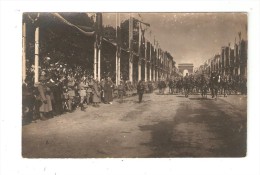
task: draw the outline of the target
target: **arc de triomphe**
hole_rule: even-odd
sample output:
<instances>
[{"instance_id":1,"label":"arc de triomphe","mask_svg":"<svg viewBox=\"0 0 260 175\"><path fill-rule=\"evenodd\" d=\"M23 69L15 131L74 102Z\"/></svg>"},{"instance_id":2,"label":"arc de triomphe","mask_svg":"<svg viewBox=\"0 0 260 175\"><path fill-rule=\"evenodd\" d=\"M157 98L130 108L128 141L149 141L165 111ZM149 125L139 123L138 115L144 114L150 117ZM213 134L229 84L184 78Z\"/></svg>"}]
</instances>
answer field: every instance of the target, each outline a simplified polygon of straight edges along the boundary
<instances>
[{"instance_id":1,"label":"arc de triomphe","mask_svg":"<svg viewBox=\"0 0 260 175\"><path fill-rule=\"evenodd\" d=\"M180 63L182 64L178 64L178 68L179 70L183 75L184 77L186 74L187 72L189 76L191 74L193 73L193 67L194 69L193 63Z\"/></svg>"}]
</instances>

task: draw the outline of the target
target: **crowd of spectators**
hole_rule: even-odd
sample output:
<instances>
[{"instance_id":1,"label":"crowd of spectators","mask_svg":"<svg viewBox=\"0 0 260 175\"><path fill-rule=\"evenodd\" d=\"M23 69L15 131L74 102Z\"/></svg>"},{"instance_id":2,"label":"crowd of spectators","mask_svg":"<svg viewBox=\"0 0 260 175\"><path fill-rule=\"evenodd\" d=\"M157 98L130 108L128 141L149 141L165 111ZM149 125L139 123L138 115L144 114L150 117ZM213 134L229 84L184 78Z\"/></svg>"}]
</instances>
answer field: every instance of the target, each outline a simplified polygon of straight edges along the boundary
<instances>
[{"instance_id":1,"label":"crowd of spectators","mask_svg":"<svg viewBox=\"0 0 260 175\"><path fill-rule=\"evenodd\" d=\"M92 73L80 66L69 66L65 63L59 62L51 64L49 58L46 58L39 70L39 82L35 83L34 76L34 67L32 66L27 69L26 77L22 86L22 102L23 120L26 122L33 122L39 119L42 120L46 120L53 117L61 115L68 112L72 112L78 109L86 111L89 106L100 107L100 104L113 104L113 99L118 98L122 103L123 98L135 95L137 92L137 83L133 83L127 80L121 80L117 86L112 80L111 77L107 76L103 78L99 81L94 77ZM148 81L149 82L144 82L145 92L151 93L156 86L156 82Z\"/></svg>"}]
</instances>

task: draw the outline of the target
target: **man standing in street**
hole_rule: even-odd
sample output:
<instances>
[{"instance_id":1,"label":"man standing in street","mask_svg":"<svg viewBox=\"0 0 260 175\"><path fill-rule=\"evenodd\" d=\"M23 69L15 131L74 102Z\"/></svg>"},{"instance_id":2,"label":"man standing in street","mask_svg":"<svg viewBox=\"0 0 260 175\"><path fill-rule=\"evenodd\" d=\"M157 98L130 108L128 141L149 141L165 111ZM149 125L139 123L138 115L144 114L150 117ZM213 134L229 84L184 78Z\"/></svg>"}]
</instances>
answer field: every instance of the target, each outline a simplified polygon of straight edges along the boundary
<instances>
[{"instance_id":1,"label":"man standing in street","mask_svg":"<svg viewBox=\"0 0 260 175\"><path fill-rule=\"evenodd\" d=\"M112 104L113 98L113 88L114 86L112 81L110 77L108 77L107 80L104 85L104 99L106 104Z\"/></svg>"},{"instance_id":2,"label":"man standing in street","mask_svg":"<svg viewBox=\"0 0 260 175\"><path fill-rule=\"evenodd\" d=\"M138 83L137 87L137 91L139 98L139 103L143 102L142 101L142 99L144 91L144 84L142 80L141 79Z\"/></svg>"}]
</instances>

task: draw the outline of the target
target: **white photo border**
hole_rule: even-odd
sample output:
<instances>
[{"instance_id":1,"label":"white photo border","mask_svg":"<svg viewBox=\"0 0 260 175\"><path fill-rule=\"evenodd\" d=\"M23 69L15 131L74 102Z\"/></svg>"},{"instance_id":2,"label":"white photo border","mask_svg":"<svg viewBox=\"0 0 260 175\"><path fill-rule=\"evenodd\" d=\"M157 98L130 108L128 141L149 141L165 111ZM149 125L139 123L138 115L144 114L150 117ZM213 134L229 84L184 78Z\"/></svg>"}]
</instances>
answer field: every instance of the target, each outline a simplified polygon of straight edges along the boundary
<instances>
[{"instance_id":1,"label":"white photo border","mask_svg":"<svg viewBox=\"0 0 260 175\"><path fill-rule=\"evenodd\" d=\"M18 174L31 175L49 174L53 175L76 174L96 174L117 175L127 174L131 175L135 174L146 175L154 174L203 175L241 175L250 174L255 175L260 173L259 164L259 147L260 132L259 111L259 75L260 57L259 50L260 14L259 9L260 5L258 0L249 0L245 1L239 0L223 1L225 0L181 1L140 1L132 0L110 1L106 0L102 1L52 1L48 0L42 1L0 1L0 19L1 25L0 29L1 35L0 40L1 44L0 55L0 89L1 93L0 100L0 150L0 175L14 175ZM26 159L21 157L21 107L22 55L22 12L53 12L59 12L244 12L248 13L248 110L248 131L247 157L243 158L188 158L136 159Z\"/></svg>"}]
</instances>

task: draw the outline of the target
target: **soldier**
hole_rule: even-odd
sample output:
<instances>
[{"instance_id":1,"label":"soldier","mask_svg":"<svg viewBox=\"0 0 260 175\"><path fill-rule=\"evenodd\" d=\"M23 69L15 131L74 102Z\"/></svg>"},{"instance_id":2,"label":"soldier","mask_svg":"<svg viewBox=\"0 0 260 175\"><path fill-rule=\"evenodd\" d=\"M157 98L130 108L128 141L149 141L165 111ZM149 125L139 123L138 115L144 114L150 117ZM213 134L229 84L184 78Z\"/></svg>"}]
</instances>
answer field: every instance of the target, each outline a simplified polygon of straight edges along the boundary
<instances>
[{"instance_id":1,"label":"soldier","mask_svg":"<svg viewBox=\"0 0 260 175\"><path fill-rule=\"evenodd\" d=\"M110 77L108 77L105 83L104 88L104 99L106 104L112 104L113 98L112 93L113 95L113 88L114 86L112 81Z\"/></svg>"},{"instance_id":2,"label":"soldier","mask_svg":"<svg viewBox=\"0 0 260 175\"><path fill-rule=\"evenodd\" d=\"M50 112L52 112L52 105L51 101L50 92L51 92L49 87L47 87L46 83L47 83L49 79L44 75L43 74L40 78L40 83L38 85L38 89L39 95L41 102L39 109L40 115L40 119L43 120L47 120L47 118Z\"/></svg>"},{"instance_id":3,"label":"soldier","mask_svg":"<svg viewBox=\"0 0 260 175\"><path fill-rule=\"evenodd\" d=\"M174 83L172 79L170 79L169 82L168 87L169 85L169 94L173 94L173 91Z\"/></svg>"},{"instance_id":4,"label":"soldier","mask_svg":"<svg viewBox=\"0 0 260 175\"><path fill-rule=\"evenodd\" d=\"M102 78L100 82L101 94L101 100L104 104L105 103L104 98L104 90L105 80Z\"/></svg>"},{"instance_id":5,"label":"soldier","mask_svg":"<svg viewBox=\"0 0 260 175\"><path fill-rule=\"evenodd\" d=\"M51 78L49 82L48 82L50 89L51 87L52 92L51 96L53 99L53 103L52 103L54 114L55 115L61 115L63 113L62 100L62 94L63 90L62 83L59 79L58 75L57 74L53 74L52 79Z\"/></svg>"},{"instance_id":6,"label":"soldier","mask_svg":"<svg viewBox=\"0 0 260 175\"><path fill-rule=\"evenodd\" d=\"M22 109L23 119L29 119L29 121L35 121L36 118L33 112L33 110L35 106L36 99L33 93L34 89L34 87L32 81L30 81L28 76L27 76L24 83L22 85Z\"/></svg>"},{"instance_id":7,"label":"soldier","mask_svg":"<svg viewBox=\"0 0 260 175\"><path fill-rule=\"evenodd\" d=\"M132 96L132 92L133 90L131 84L132 83L128 80L129 81L126 81L125 87L126 91L126 95L129 97L130 96Z\"/></svg>"},{"instance_id":8,"label":"soldier","mask_svg":"<svg viewBox=\"0 0 260 175\"><path fill-rule=\"evenodd\" d=\"M149 93L152 93L153 91L153 85L151 81L148 82Z\"/></svg>"},{"instance_id":9,"label":"soldier","mask_svg":"<svg viewBox=\"0 0 260 175\"><path fill-rule=\"evenodd\" d=\"M164 96L165 89L166 87L166 83L164 79L162 79L161 82L161 91Z\"/></svg>"},{"instance_id":10,"label":"soldier","mask_svg":"<svg viewBox=\"0 0 260 175\"><path fill-rule=\"evenodd\" d=\"M210 82L211 91L212 97L213 99L215 96L215 100L217 100L218 87L220 82L220 76L218 76L214 71L211 75Z\"/></svg>"},{"instance_id":11,"label":"soldier","mask_svg":"<svg viewBox=\"0 0 260 175\"><path fill-rule=\"evenodd\" d=\"M241 94L246 95L247 93L247 77L245 76L241 78Z\"/></svg>"},{"instance_id":12,"label":"soldier","mask_svg":"<svg viewBox=\"0 0 260 175\"><path fill-rule=\"evenodd\" d=\"M90 76L88 80L87 82L86 80L86 99L88 106L90 103L90 99L91 99L93 103L93 95L94 91L93 93L93 87L94 83L93 76Z\"/></svg>"},{"instance_id":13,"label":"soldier","mask_svg":"<svg viewBox=\"0 0 260 175\"><path fill-rule=\"evenodd\" d=\"M125 86L122 80L121 80L119 85L118 86L118 99L119 97L121 104L123 102L123 98L125 91Z\"/></svg>"},{"instance_id":14,"label":"soldier","mask_svg":"<svg viewBox=\"0 0 260 175\"><path fill-rule=\"evenodd\" d=\"M91 81L93 82L92 88L93 96L93 100L92 98L93 102L93 106L95 107L99 107L98 103L102 102L101 101L101 88L99 82L96 80Z\"/></svg>"},{"instance_id":15,"label":"soldier","mask_svg":"<svg viewBox=\"0 0 260 175\"><path fill-rule=\"evenodd\" d=\"M72 112L73 110L73 105L74 99L76 95L75 92L75 79L72 74L68 76L68 108L69 112Z\"/></svg>"},{"instance_id":16,"label":"soldier","mask_svg":"<svg viewBox=\"0 0 260 175\"><path fill-rule=\"evenodd\" d=\"M208 88L207 81L203 73L201 76L200 83L201 93L202 97L206 97L207 99L207 92Z\"/></svg>"},{"instance_id":17,"label":"soldier","mask_svg":"<svg viewBox=\"0 0 260 175\"><path fill-rule=\"evenodd\" d=\"M86 97L86 86L87 88L86 82L86 78L84 77L82 77L80 82L78 86L80 97L80 103L81 111L85 111L84 104L83 104Z\"/></svg>"},{"instance_id":18,"label":"soldier","mask_svg":"<svg viewBox=\"0 0 260 175\"><path fill-rule=\"evenodd\" d=\"M222 93L224 93L224 97L227 97L228 85L228 81L227 76L224 76L222 83L221 81L222 87L224 92Z\"/></svg>"},{"instance_id":19,"label":"soldier","mask_svg":"<svg viewBox=\"0 0 260 175\"><path fill-rule=\"evenodd\" d=\"M162 94L162 83L161 78L158 82L159 95L160 94Z\"/></svg>"},{"instance_id":20,"label":"soldier","mask_svg":"<svg viewBox=\"0 0 260 175\"><path fill-rule=\"evenodd\" d=\"M143 102L142 101L142 99L144 91L144 85L142 80L140 80L137 85L137 91L139 98L139 103Z\"/></svg>"}]
</instances>

